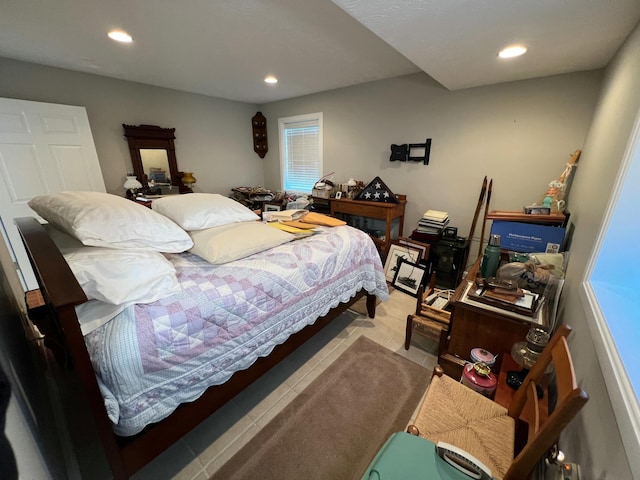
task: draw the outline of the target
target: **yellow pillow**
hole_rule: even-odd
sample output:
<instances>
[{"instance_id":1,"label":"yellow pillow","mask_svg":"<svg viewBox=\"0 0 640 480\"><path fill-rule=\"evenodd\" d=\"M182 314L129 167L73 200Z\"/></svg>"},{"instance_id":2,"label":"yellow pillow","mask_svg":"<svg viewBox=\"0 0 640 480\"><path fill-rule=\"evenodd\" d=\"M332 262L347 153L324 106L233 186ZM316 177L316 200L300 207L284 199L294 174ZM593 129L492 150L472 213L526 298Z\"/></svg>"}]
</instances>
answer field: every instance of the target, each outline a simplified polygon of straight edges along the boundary
<instances>
[{"instance_id":1,"label":"yellow pillow","mask_svg":"<svg viewBox=\"0 0 640 480\"><path fill-rule=\"evenodd\" d=\"M274 247L288 242L294 239L294 235L285 232L271 227L258 221L238 223L196 231L189 232L195 246L189 251L213 264L221 264L230 262Z\"/></svg>"}]
</instances>

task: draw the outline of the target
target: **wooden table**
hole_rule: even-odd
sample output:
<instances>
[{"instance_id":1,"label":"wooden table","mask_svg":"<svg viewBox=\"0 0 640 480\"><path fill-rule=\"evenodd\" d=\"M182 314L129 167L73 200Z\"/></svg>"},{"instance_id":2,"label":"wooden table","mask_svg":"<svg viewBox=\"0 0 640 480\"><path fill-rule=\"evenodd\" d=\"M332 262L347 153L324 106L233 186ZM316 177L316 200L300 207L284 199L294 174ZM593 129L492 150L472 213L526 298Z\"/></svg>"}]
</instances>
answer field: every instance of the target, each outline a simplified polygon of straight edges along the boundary
<instances>
[{"instance_id":1,"label":"wooden table","mask_svg":"<svg viewBox=\"0 0 640 480\"><path fill-rule=\"evenodd\" d=\"M343 219L350 225L363 230L370 234L374 242L383 251L387 251L392 239L398 238L403 236L404 217L406 202L406 195L396 195L399 203L391 203L345 199L331 199L330 203L331 207L331 216ZM373 234L371 230L365 227L367 219L380 220L384 222L384 233L380 235ZM364 219L364 224L360 226L357 217ZM397 224L397 231L395 227Z\"/></svg>"},{"instance_id":2,"label":"wooden table","mask_svg":"<svg viewBox=\"0 0 640 480\"><path fill-rule=\"evenodd\" d=\"M458 288L451 300L453 307L450 329L444 345L440 347L441 353L438 360L445 373L453 378L460 379L465 361L470 361L470 350L477 347L483 348L494 354L500 354L494 368L499 371L504 352L510 352L514 343L525 340L527 333L532 326L542 321L542 310L536 318L530 318L511 312L472 301L468 299L466 294L473 284L471 280L476 277L477 261Z\"/></svg>"}]
</instances>

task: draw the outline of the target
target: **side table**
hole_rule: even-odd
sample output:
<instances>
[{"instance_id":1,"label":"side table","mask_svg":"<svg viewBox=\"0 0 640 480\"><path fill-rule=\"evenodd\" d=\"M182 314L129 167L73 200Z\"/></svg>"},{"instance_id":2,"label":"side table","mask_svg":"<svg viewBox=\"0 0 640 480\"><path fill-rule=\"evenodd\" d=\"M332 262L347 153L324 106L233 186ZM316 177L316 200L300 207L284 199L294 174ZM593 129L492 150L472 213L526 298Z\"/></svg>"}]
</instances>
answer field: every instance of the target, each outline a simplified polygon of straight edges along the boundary
<instances>
[{"instance_id":1,"label":"side table","mask_svg":"<svg viewBox=\"0 0 640 480\"><path fill-rule=\"evenodd\" d=\"M330 199L331 215L346 221L350 225L368 233L381 251L386 253L392 240L403 236L405 207L407 200L405 195L396 195L398 203L391 203L345 199Z\"/></svg>"}]
</instances>

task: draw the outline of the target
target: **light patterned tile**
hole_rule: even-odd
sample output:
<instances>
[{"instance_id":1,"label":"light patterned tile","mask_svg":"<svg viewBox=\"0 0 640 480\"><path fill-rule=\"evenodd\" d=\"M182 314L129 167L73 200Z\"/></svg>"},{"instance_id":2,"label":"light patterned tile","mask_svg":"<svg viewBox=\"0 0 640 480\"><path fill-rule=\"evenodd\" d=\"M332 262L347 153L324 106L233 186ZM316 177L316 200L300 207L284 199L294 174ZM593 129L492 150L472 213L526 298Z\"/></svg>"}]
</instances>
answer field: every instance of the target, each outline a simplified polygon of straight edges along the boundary
<instances>
[{"instance_id":1,"label":"light patterned tile","mask_svg":"<svg viewBox=\"0 0 640 480\"><path fill-rule=\"evenodd\" d=\"M235 403L229 402L221 409L217 411L187 435L183 438L187 444L198 457L202 464L205 465L215 458L228 448L228 446L244 435L248 432L256 431L257 427L251 418L247 416Z\"/></svg>"},{"instance_id":2,"label":"light patterned tile","mask_svg":"<svg viewBox=\"0 0 640 480\"><path fill-rule=\"evenodd\" d=\"M207 473L203 471L191 479L194 480L208 480L210 477L211 476Z\"/></svg>"},{"instance_id":3,"label":"light patterned tile","mask_svg":"<svg viewBox=\"0 0 640 480\"><path fill-rule=\"evenodd\" d=\"M286 383L282 383L276 386L266 394L262 389L255 389L242 392L232 400L245 414L255 422L259 419L270 409L292 390Z\"/></svg>"},{"instance_id":4,"label":"light patterned tile","mask_svg":"<svg viewBox=\"0 0 640 480\"><path fill-rule=\"evenodd\" d=\"M240 435L225 445L225 448L218 453L215 457L211 458L206 462L202 459L203 463L205 463L205 470L209 476L213 475L216 471L230 459L259 432L259 428L254 424L251 428L245 431Z\"/></svg>"},{"instance_id":5,"label":"light patterned tile","mask_svg":"<svg viewBox=\"0 0 640 480\"><path fill-rule=\"evenodd\" d=\"M190 480L203 470L204 467L196 456L183 440L179 440L162 454L139 471L132 476L132 480L159 480L163 479Z\"/></svg>"}]
</instances>

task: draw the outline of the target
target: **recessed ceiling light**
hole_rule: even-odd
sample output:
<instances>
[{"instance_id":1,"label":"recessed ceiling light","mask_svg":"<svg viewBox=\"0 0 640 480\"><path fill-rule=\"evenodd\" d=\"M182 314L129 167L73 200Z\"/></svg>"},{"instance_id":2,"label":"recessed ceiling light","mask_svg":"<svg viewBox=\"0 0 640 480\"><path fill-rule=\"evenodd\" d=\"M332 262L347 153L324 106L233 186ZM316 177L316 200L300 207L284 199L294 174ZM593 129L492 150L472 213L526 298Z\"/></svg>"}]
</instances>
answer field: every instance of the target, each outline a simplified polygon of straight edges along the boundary
<instances>
[{"instance_id":1,"label":"recessed ceiling light","mask_svg":"<svg viewBox=\"0 0 640 480\"><path fill-rule=\"evenodd\" d=\"M133 39L129 34L123 31L117 30L113 30L115 31L110 31L108 34L109 38L110 38L116 41L124 43L130 43L134 40Z\"/></svg>"},{"instance_id":2,"label":"recessed ceiling light","mask_svg":"<svg viewBox=\"0 0 640 480\"><path fill-rule=\"evenodd\" d=\"M499 52L498 56L501 58L511 58L515 57L520 56L527 52L527 48L523 46L519 45L510 46L505 48Z\"/></svg>"},{"instance_id":3,"label":"recessed ceiling light","mask_svg":"<svg viewBox=\"0 0 640 480\"><path fill-rule=\"evenodd\" d=\"M271 75L270 75L266 77L265 76L264 82L270 84L276 84L278 81L279 80L275 77Z\"/></svg>"}]
</instances>

